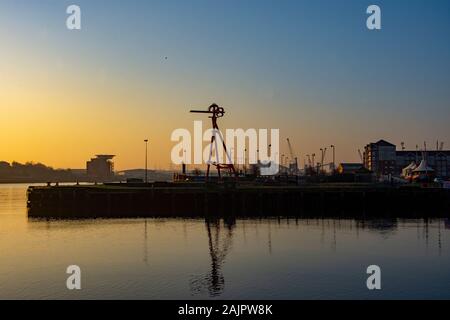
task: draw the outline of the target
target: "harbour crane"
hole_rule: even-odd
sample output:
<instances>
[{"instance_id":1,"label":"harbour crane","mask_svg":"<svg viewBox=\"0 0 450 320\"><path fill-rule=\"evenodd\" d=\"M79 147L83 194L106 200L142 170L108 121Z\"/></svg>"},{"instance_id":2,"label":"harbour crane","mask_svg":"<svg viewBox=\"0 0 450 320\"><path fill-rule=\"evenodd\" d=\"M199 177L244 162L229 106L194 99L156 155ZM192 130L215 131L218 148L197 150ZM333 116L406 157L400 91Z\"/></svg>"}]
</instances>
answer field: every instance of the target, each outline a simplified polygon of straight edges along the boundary
<instances>
[{"instance_id":1,"label":"harbour crane","mask_svg":"<svg viewBox=\"0 0 450 320\"><path fill-rule=\"evenodd\" d=\"M316 174L315 173L315 169L314 158L315 154L309 155L310 154L306 155L308 160L308 167L305 168L305 174L312 175Z\"/></svg>"},{"instance_id":2,"label":"harbour crane","mask_svg":"<svg viewBox=\"0 0 450 320\"><path fill-rule=\"evenodd\" d=\"M358 153L362 164L363 162L364 164L363 156L360 149L358 149Z\"/></svg>"},{"instance_id":3,"label":"harbour crane","mask_svg":"<svg viewBox=\"0 0 450 320\"><path fill-rule=\"evenodd\" d=\"M321 161L320 166L321 164L321 170L323 170L324 163L327 150L327 148L323 148L319 149L321 150Z\"/></svg>"},{"instance_id":4,"label":"harbour crane","mask_svg":"<svg viewBox=\"0 0 450 320\"><path fill-rule=\"evenodd\" d=\"M289 171L293 172L294 174L298 174L298 159L294 154L294 152L289 138L287 138L287 140L290 156L292 162L290 163L288 163Z\"/></svg>"},{"instance_id":5,"label":"harbour crane","mask_svg":"<svg viewBox=\"0 0 450 320\"><path fill-rule=\"evenodd\" d=\"M312 159L311 174L314 175L318 173L317 166L318 168L318 164L317 164L315 159L316 155L314 152L312 155Z\"/></svg>"},{"instance_id":6,"label":"harbour crane","mask_svg":"<svg viewBox=\"0 0 450 320\"><path fill-rule=\"evenodd\" d=\"M309 154L307 156L306 154L308 161L308 166L311 167L312 166L311 157Z\"/></svg>"}]
</instances>

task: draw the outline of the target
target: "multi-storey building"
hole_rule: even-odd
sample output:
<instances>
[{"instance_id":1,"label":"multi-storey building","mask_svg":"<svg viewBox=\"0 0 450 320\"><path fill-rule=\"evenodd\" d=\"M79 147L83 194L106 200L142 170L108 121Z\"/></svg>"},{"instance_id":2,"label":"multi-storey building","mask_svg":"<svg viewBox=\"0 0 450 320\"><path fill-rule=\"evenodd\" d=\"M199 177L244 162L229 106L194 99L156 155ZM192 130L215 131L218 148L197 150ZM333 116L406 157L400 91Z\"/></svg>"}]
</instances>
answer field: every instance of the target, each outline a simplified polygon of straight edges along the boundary
<instances>
[{"instance_id":1,"label":"multi-storey building","mask_svg":"<svg viewBox=\"0 0 450 320\"><path fill-rule=\"evenodd\" d=\"M92 158L91 160L87 162L87 174L89 178L98 180L99 181L108 181L114 177L114 165L112 161L114 155L96 155L96 158Z\"/></svg>"},{"instance_id":2,"label":"multi-storey building","mask_svg":"<svg viewBox=\"0 0 450 320\"><path fill-rule=\"evenodd\" d=\"M375 143L371 143L367 145L364 150L363 162L365 167L371 171L378 175L383 175L394 174L396 169L396 146L384 140L380 140Z\"/></svg>"}]
</instances>

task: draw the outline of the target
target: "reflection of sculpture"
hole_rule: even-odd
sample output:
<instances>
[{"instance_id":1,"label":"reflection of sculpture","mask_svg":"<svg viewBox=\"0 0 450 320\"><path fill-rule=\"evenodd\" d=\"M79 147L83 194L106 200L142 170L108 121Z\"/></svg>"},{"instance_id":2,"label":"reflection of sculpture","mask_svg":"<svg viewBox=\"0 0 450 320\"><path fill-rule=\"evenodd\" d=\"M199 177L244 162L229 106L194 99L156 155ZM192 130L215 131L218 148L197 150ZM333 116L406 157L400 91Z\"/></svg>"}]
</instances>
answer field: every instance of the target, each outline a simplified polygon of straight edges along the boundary
<instances>
[{"instance_id":1,"label":"reflection of sculpture","mask_svg":"<svg viewBox=\"0 0 450 320\"><path fill-rule=\"evenodd\" d=\"M227 229L224 234L223 240L221 236L221 228L220 219L210 220L205 221L208 237L209 252L211 259L211 272L205 276L195 277L191 280L191 290L193 294L198 294L203 292L205 288L208 290L209 295L213 297L219 295L223 292L225 280L221 271L222 266L231 247L232 243L233 230L235 226L235 219L224 220L224 223Z\"/></svg>"}]
</instances>

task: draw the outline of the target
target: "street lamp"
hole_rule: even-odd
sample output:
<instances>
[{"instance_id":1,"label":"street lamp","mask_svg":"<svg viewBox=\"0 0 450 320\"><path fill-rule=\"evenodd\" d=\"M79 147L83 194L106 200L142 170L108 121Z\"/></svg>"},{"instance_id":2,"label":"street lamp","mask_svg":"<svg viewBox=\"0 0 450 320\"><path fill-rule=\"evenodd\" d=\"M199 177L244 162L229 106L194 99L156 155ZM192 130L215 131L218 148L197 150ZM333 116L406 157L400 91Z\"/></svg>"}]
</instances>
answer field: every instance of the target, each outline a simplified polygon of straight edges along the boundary
<instances>
[{"instance_id":1,"label":"street lamp","mask_svg":"<svg viewBox=\"0 0 450 320\"><path fill-rule=\"evenodd\" d=\"M243 162L244 174L245 176L247 172L246 170L247 168L246 163L247 165L247 160L246 156L247 152L247 148L245 148L244 151L243 158Z\"/></svg>"},{"instance_id":2,"label":"street lamp","mask_svg":"<svg viewBox=\"0 0 450 320\"><path fill-rule=\"evenodd\" d=\"M285 160L286 168L285 167L286 171L286 175L290 174L289 173L290 168L289 157L286 156Z\"/></svg>"},{"instance_id":3,"label":"street lamp","mask_svg":"<svg viewBox=\"0 0 450 320\"><path fill-rule=\"evenodd\" d=\"M335 145L331 145L330 147L332 148L333 154L333 170L332 170L334 174L335 168Z\"/></svg>"},{"instance_id":4,"label":"street lamp","mask_svg":"<svg viewBox=\"0 0 450 320\"><path fill-rule=\"evenodd\" d=\"M148 141L150 140L146 139L144 140L145 144L145 182L147 185L148 181L148 172L147 167L148 169Z\"/></svg>"}]
</instances>

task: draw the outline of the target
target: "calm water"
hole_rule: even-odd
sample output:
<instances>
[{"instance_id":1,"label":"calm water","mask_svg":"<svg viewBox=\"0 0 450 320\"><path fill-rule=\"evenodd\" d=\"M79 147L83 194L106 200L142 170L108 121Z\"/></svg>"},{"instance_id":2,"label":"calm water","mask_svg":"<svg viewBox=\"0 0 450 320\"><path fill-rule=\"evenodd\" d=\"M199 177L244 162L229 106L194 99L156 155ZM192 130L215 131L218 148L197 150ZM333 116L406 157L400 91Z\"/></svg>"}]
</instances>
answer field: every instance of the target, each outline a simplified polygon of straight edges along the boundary
<instances>
[{"instance_id":1,"label":"calm water","mask_svg":"<svg viewBox=\"0 0 450 320\"><path fill-rule=\"evenodd\" d=\"M56 298L111 299L194 299L211 298L234 299L305 299L450 298L450 227L448 221L398 220L362 221L346 220L294 220L278 219L223 221L160 219L61 221L28 220L26 213L26 185L0 185L0 298L7 299L17 298L36 299ZM70 291L66 289L66 267L74 263L82 268L82 291ZM366 289L366 267L372 264L378 264L382 270L382 290L375 292Z\"/></svg>"}]
</instances>

